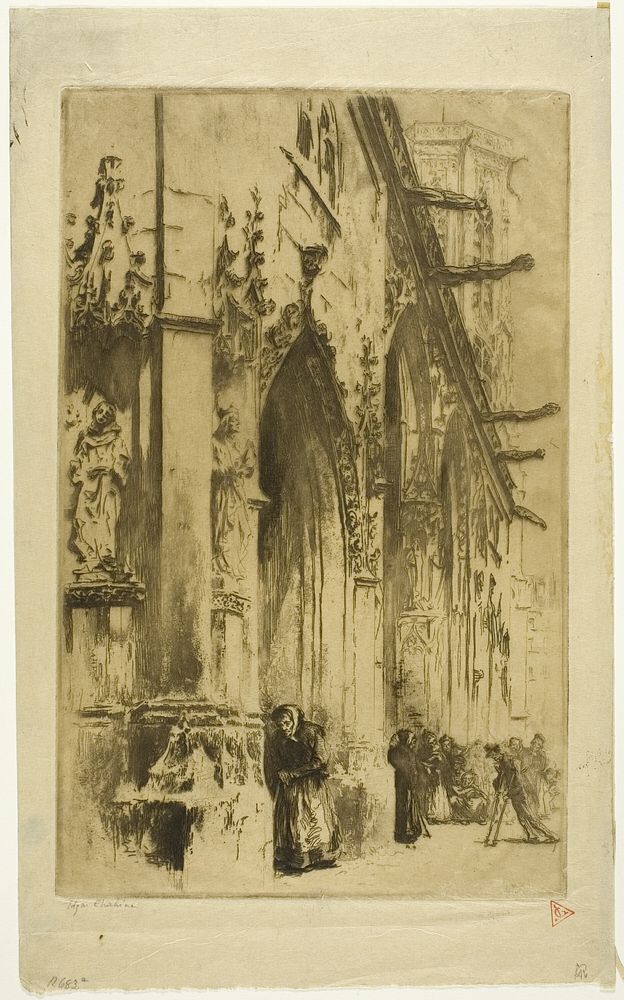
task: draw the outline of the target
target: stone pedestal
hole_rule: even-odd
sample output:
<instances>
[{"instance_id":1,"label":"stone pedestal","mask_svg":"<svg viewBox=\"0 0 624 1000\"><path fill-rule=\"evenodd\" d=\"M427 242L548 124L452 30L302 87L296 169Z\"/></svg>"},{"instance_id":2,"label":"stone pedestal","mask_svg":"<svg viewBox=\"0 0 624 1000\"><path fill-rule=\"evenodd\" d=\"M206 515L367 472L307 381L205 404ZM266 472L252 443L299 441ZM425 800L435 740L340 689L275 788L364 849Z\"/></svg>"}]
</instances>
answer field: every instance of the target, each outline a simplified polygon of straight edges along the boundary
<instances>
[{"instance_id":1,"label":"stone pedestal","mask_svg":"<svg viewBox=\"0 0 624 1000\"><path fill-rule=\"evenodd\" d=\"M64 707L77 711L93 706L129 704L132 700L137 688L136 663L136 619L145 594L144 586L136 582L95 581L70 584L65 591L65 638L68 668L64 686Z\"/></svg>"},{"instance_id":2,"label":"stone pedestal","mask_svg":"<svg viewBox=\"0 0 624 1000\"><path fill-rule=\"evenodd\" d=\"M263 850L267 840L267 822L270 830L270 811L262 774L263 730L260 720L243 716L200 700L161 699L139 707L128 722L128 766L125 780L121 782L107 808L107 823L116 842L125 837L128 851L137 852L175 876L172 886L180 891L188 882L191 870L194 889L213 895L241 892L247 879L251 891L257 891L262 881Z\"/></svg>"},{"instance_id":3,"label":"stone pedestal","mask_svg":"<svg viewBox=\"0 0 624 1000\"><path fill-rule=\"evenodd\" d=\"M189 890L211 896L259 894L263 889L265 877L271 875L271 805L263 780L263 727L259 718L248 718L199 700L160 699L122 710L92 708L76 714L61 759L62 777L70 796L61 807L59 822L73 829L68 849L59 856L59 886L69 895L97 894L103 896L141 895L148 885L153 895L177 894Z\"/></svg>"},{"instance_id":4,"label":"stone pedestal","mask_svg":"<svg viewBox=\"0 0 624 1000\"><path fill-rule=\"evenodd\" d=\"M246 687L250 672L249 667L250 651L249 647L248 626L250 601L237 593L214 589L212 601L212 686L218 698L219 702L236 711L241 711L249 699ZM257 711L257 701L252 710Z\"/></svg>"},{"instance_id":5,"label":"stone pedestal","mask_svg":"<svg viewBox=\"0 0 624 1000\"><path fill-rule=\"evenodd\" d=\"M344 852L347 857L361 857L367 852L392 841L394 817L394 780L392 768L387 764L384 747L361 744L348 747L346 755L347 773L330 778L330 784L344 837Z\"/></svg>"}]
</instances>

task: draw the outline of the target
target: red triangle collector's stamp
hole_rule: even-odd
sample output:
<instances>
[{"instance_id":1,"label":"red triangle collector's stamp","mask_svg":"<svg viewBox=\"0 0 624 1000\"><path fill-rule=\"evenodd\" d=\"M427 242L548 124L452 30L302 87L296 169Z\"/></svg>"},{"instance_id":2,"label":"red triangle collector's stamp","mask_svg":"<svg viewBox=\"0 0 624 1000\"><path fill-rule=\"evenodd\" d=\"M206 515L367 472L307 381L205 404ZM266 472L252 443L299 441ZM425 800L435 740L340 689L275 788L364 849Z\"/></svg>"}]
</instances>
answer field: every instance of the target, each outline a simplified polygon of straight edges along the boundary
<instances>
[{"instance_id":1,"label":"red triangle collector's stamp","mask_svg":"<svg viewBox=\"0 0 624 1000\"><path fill-rule=\"evenodd\" d=\"M551 922L553 927L574 914L575 912L562 904L550 899Z\"/></svg>"}]
</instances>

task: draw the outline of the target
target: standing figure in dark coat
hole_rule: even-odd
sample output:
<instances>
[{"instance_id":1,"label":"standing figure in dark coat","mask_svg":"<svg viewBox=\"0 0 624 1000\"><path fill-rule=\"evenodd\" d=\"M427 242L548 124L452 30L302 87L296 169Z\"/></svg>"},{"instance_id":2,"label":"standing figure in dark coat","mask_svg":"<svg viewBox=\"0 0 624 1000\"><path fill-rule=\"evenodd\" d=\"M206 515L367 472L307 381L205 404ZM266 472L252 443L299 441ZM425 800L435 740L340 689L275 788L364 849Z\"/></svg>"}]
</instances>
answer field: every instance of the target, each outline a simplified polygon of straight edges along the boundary
<instances>
[{"instance_id":1,"label":"standing figure in dark coat","mask_svg":"<svg viewBox=\"0 0 624 1000\"><path fill-rule=\"evenodd\" d=\"M496 794L488 833L484 842L486 846L495 846L503 816L509 801L510 801L529 843L555 843L559 840L548 828L544 826L529 805L528 799L519 775L517 763L512 756L504 753L498 744L486 746L486 755L494 761L498 773L492 784Z\"/></svg>"},{"instance_id":2,"label":"standing figure in dark coat","mask_svg":"<svg viewBox=\"0 0 624 1000\"><path fill-rule=\"evenodd\" d=\"M274 799L274 863L276 869L289 872L300 872L316 868L333 866L341 852L341 834L330 789L328 785L328 757L325 747L323 728L305 720L302 710L292 705L280 705L272 714L273 732L268 736L265 754L265 773L268 787Z\"/></svg>"},{"instance_id":3,"label":"standing figure in dark coat","mask_svg":"<svg viewBox=\"0 0 624 1000\"><path fill-rule=\"evenodd\" d=\"M391 738L388 753L388 761L395 770L395 819L394 838L397 843L409 845L414 844L422 834L429 835L423 813L423 804L426 793L426 776L422 773L417 754L417 745L414 732L402 728Z\"/></svg>"}]
</instances>

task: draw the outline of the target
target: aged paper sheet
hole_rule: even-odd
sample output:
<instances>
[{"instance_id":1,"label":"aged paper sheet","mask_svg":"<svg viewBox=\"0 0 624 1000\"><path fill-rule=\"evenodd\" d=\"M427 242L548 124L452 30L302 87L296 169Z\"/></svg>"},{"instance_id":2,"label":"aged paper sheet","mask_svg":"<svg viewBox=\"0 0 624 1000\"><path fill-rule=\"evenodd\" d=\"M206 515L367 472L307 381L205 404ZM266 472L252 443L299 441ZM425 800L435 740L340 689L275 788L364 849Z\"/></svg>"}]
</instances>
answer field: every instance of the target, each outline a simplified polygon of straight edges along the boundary
<instances>
[{"instance_id":1,"label":"aged paper sheet","mask_svg":"<svg viewBox=\"0 0 624 1000\"><path fill-rule=\"evenodd\" d=\"M41 11L15 11L12 20L12 170L21 941L22 981L31 990L245 986L442 985L613 981L608 28L606 11Z\"/></svg>"}]
</instances>

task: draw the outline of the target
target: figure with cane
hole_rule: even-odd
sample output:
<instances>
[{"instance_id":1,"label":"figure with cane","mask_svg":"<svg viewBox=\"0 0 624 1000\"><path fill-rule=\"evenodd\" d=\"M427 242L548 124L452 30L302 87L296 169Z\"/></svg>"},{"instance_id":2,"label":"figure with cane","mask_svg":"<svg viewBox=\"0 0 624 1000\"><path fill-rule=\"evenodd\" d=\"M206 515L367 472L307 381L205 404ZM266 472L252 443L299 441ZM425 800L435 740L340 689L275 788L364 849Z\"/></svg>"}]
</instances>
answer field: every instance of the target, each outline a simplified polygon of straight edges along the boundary
<instances>
[{"instance_id":1,"label":"figure with cane","mask_svg":"<svg viewBox=\"0 0 624 1000\"><path fill-rule=\"evenodd\" d=\"M502 822L508 803L510 802L529 843L555 843L559 840L549 829L542 824L531 808L521 781L515 760L508 754L504 753L499 744L488 744L486 748L486 756L492 760L496 767L497 773L492 783L495 791L495 798L488 832L484 842L485 846L496 846Z\"/></svg>"}]
</instances>

